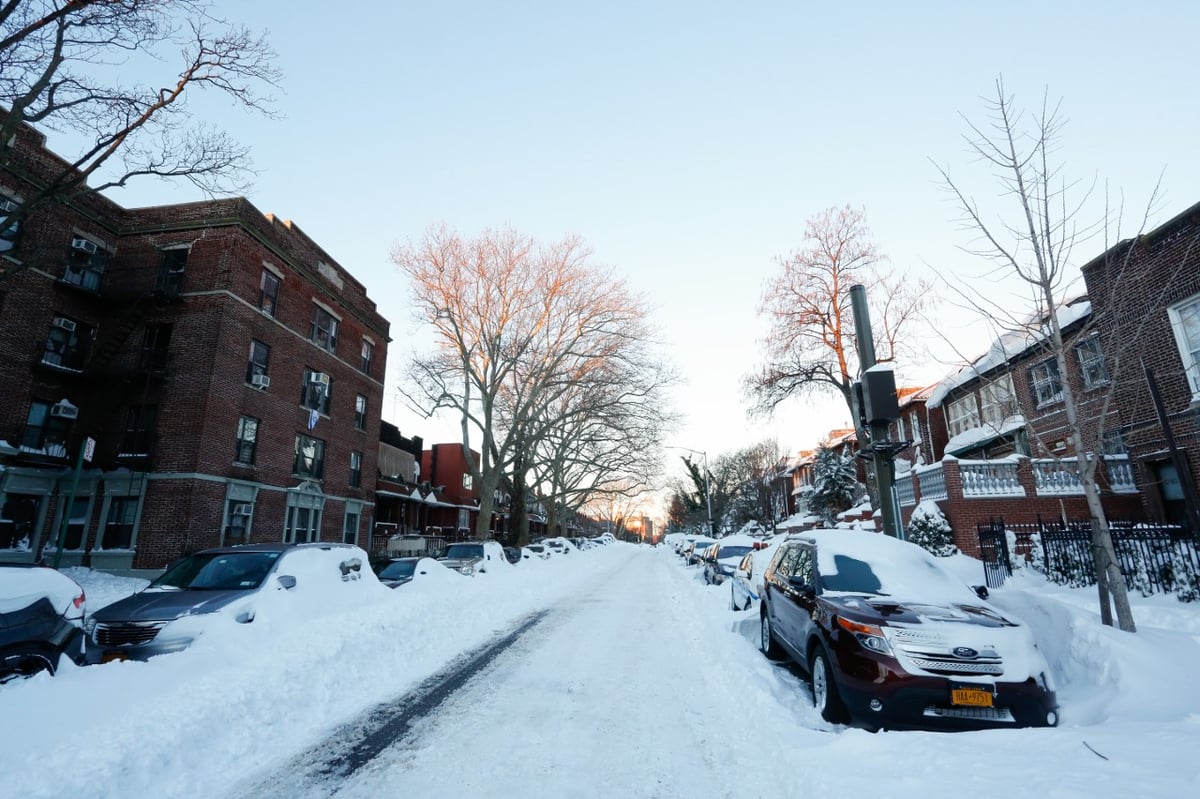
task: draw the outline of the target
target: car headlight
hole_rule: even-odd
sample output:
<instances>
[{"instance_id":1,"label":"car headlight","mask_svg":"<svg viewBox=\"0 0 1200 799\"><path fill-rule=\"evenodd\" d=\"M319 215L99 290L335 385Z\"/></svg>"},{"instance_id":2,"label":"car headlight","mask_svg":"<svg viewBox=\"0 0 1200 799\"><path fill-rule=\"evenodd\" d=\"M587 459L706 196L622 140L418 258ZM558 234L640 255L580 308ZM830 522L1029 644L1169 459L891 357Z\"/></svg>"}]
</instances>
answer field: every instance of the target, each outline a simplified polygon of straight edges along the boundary
<instances>
[{"instance_id":1,"label":"car headlight","mask_svg":"<svg viewBox=\"0 0 1200 799\"><path fill-rule=\"evenodd\" d=\"M851 633L864 648L885 655L894 656L893 650L887 640L881 627L851 621L839 616L837 620L840 626Z\"/></svg>"}]
</instances>

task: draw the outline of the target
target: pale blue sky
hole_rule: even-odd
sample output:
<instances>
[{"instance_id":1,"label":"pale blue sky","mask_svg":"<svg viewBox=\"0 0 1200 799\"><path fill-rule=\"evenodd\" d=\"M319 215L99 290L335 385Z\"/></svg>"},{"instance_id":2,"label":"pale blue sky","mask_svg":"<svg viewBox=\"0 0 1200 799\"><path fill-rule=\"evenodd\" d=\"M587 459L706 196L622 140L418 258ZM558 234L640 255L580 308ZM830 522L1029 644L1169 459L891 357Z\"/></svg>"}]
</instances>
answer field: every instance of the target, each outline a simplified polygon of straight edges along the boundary
<instances>
[{"instance_id":1,"label":"pale blue sky","mask_svg":"<svg viewBox=\"0 0 1200 799\"><path fill-rule=\"evenodd\" d=\"M973 175L959 112L978 120L999 73L1019 99L1035 105L1045 89L1063 100L1068 119L1062 153L1075 175L1105 177L1139 207L1163 169L1165 195L1152 220L1159 223L1200 199L1200 170L1193 152L1200 120L1194 85L1196 7L1186 2L857 3L567 2L507 3L221 0L229 17L268 30L286 76L277 121L252 117L209 103L196 103L252 147L260 175L249 197L260 209L294 221L362 282L393 325L389 385L415 342L405 284L387 261L388 247L442 221L467 234L503 224L548 240L575 232L655 305L667 352L689 381L677 398L689 421L673 442L716 455L773 434L787 450L812 447L825 432L848 421L837 402L798 403L764 424L747 422L739 397L739 378L756 359L762 327L756 311L764 281L777 270L775 258L799 246L806 218L831 205L862 205L879 245L897 268L963 270L979 266L955 248L966 242L929 158L947 165L987 200L997 186ZM127 206L195 199L189 187L144 184L112 195ZM427 441L454 439L456 426L419 421L390 400L384 416ZM936 379L946 368L932 361L913 377Z\"/></svg>"}]
</instances>

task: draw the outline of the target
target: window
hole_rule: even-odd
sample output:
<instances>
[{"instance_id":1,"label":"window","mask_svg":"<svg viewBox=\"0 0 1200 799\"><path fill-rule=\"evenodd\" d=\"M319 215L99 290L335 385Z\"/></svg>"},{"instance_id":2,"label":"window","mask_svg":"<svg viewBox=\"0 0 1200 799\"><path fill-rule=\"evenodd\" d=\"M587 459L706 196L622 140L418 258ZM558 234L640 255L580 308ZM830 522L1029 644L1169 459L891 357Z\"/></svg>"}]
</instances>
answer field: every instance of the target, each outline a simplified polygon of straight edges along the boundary
<instances>
[{"instance_id":1,"label":"window","mask_svg":"<svg viewBox=\"0 0 1200 799\"><path fill-rule=\"evenodd\" d=\"M252 385L256 383L255 376L266 376L268 372L270 352L270 346L258 340L252 340L250 343L246 377L246 382Z\"/></svg>"},{"instance_id":2,"label":"window","mask_svg":"<svg viewBox=\"0 0 1200 799\"><path fill-rule=\"evenodd\" d=\"M319 537L321 511L316 508L297 506L288 506L284 535L284 542L291 543L318 541Z\"/></svg>"},{"instance_id":3,"label":"window","mask_svg":"<svg viewBox=\"0 0 1200 799\"><path fill-rule=\"evenodd\" d=\"M355 406L355 427L359 430L366 430L367 397L364 395L356 395Z\"/></svg>"},{"instance_id":4,"label":"window","mask_svg":"<svg viewBox=\"0 0 1200 799\"><path fill-rule=\"evenodd\" d=\"M909 427L913 443L918 443L922 441L921 430L919 423L919 416L917 410L912 410L909 415Z\"/></svg>"},{"instance_id":5,"label":"window","mask_svg":"<svg viewBox=\"0 0 1200 799\"><path fill-rule=\"evenodd\" d=\"M905 421L903 417L896 419L895 423L896 441L903 441L907 440L905 426Z\"/></svg>"},{"instance_id":6,"label":"window","mask_svg":"<svg viewBox=\"0 0 1200 799\"><path fill-rule=\"evenodd\" d=\"M362 453L353 450L350 454L349 486L354 487L360 487L362 480Z\"/></svg>"},{"instance_id":7,"label":"window","mask_svg":"<svg viewBox=\"0 0 1200 799\"><path fill-rule=\"evenodd\" d=\"M14 216L20 208L15 202L6 198L0 198L0 253L8 252L16 248L20 233L20 223Z\"/></svg>"},{"instance_id":8,"label":"window","mask_svg":"<svg viewBox=\"0 0 1200 799\"><path fill-rule=\"evenodd\" d=\"M473 487L473 476L469 473L464 473L462 477L462 488L469 490Z\"/></svg>"},{"instance_id":9,"label":"window","mask_svg":"<svg viewBox=\"0 0 1200 799\"><path fill-rule=\"evenodd\" d=\"M260 290L258 300L258 308L269 316L275 316L281 282L280 278L271 271L264 269L260 279Z\"/></svg>"},{"instance_id":10,"label":"window","mask_svg":"<svg viewBox=\"0 0 1200 799\"><path fill-rule=\"evenodd\" d=\"M183 283L183 276L185 271L190 248L186 247L176 247L160 251L160 262L158 280L158 290L172 296L176 295L181 291Z\"/></svg>"},{"instance_id":11,"label":"window","mask_svg":"<svg viewBox=\"0 0 1200 799\"><path fill-rule=\"evenodd\" d=\"M117 549L132 549L134 523L136 518L138 497L111 497L99 547L106 550Z\"/></svg>"},{"instance_id":12,"label":"window","mask_svg":"<svg viewBox=\"0 0 1200 799\"><path fill-rule=\"evenodd\" d=\"M373 356L374 344L365 338L362 342L360 369L365 375L370 375Z\"/></svg>"},{"instance_id":13,"label":"window","mask_svg":"<svg viewBox=\"0 0 1200 799\"><path fill-rule=\"evenodd\" d=\"M343 543L353 545L357 545L360 519L360 514L357 506L353 507L348 506L345 515L343 531Z\"/></svg>"},{"instance_id":14,"label":"window","mask_svg":"<svg viewBox=\"0 0 1200 799\"><path fill-rule=\"evenodd\" d=\"M1007 419L1018 414L1015 390L1011 374L1005 374L984 385L980 391L981 417L984 422L998 428Z\"/></svg>"},{"instance_id":15,"label":"window","mask_svg":"<svg viewBox=\"0 0 1200 799\"><path fill-rule=\"evenodd\" d=\"M119 454L123 456L145 456L150 454L155 437L155 433L157 418L157 405L131 405L128 410L125 431L121 444Z\"/></svg>"},{"instance_id":16,"label":"window","mask_svg":"<svg viewBox=\"0 0 1200 799\"><path fill-rule=\"evenodd\" d=\"M946 409L947 426L951 437L956 436L966 431L981 426L977 398L973 393L947 404Z\"/></svg>"},{"instance_id":17,"label":"window","mask_svg":"<svg viewBox=\"0 0 1200 799\"><path fill-rule=\"evenodd\" d=\"M88 526L91 504L91 497L76 495L72 501L67 528L62 547L64 551L78 551L84 549L86 532ZM57 543L55 535L55 549Z\"/></svg>"},{"instance_id":18,"label":"window","mask_svg":"<svg viewBox=\"0 0 1200 799\"><path fill-rule=\"evenodd\" d=\"M301 401L301 406L328 415L330 401L332 381L329 375L306 368L304 372Z\"/></svg>"},{"instance_id":19,"label":"window","mask_svg":"<svg viewBox=\"0 0 1200 799\"><path fill-rule=\"evenodd\" d=\"M1123 433L1119 430L1108 430L1103 435L1101 445L1102 455L1109 456L1117 456L1129 454Z\"/></svg>"},{"instance_id":20,"label":"window","mask_svg":"<svg viewBox=\"0 0 1200 799\"><path fill-rule=\"evenodd\" d=\"M143 341L141 360L141 367L146 372L159 374L166 370L169 358L169 350L173 326L169 324L152 324L147 326Z\"/></svg>"},{"instance_id":21,"label":"window","mask_svg":"<svg viewBox=\"0 0 1200 799\"><path fill-rule=\"evenodd\" d=\"M72 241L63 278L63 281L93 292L99 291L104 271L111 255L104 247L87 238L75 237Z\"/></svg>"},{"instance_id":22,"label":"window","mask_svg":"<svg viewBox=\"0 0 1200 799\"><path fill-rule=\"evenodd\" d=\"M0 549L28 551L32 549L34 536L41 518L45 497L41 495L17 493L10 491L0 495Z\"/></svg>"},{"instance_id":23,"label":"window","mask_svg":"<svg viewBox=\"0 0 1200 799\"><path fill-rule=\"evenodd\" d=\"M234 462L246 465L253 465L255 461L257 434L259 420L253 417L242 416L239 421L237 431L237 441Z\"/></svg>"},{"instance_id":24,"label":"window","mask_svg":"<svg viewBox=\"0 0 1200 799\"><path fill-rule=\"evenodd\" d=\"M250 522L253 510L253 503L231 499L226 501L226 525L223 545L232 545L248 543L250 534Z\"/></svg>"},{"instance_id":25,"label":"window","mask_svg":"<svg viewBox=\"0 0 1200 799\"><path fill-rule=\"evenodd\" d=\"M1080 372L1084 387L1089 389L1104 385L1109 382L1109 377L1103 352L1102 352L1098 335L1094 335L1076 344L1074 348L1079 364Z\"/></svg>"},{"instance_id":26,"label":"window","mask_svg":"<svg viewBox=\"0 0 1200 799\"><path fill-rule=\"evenodd\" d=\"M68 317L59 316L52 319L41 360L43 364L71 370L81 371L87 355L86 345L91 339L91 328Z\"/></svg>"},{"instance_id":27,"label":"window","mask_svg":"<svg viewBox=\"0 0 1200 799\"><path fill-rule=\"evenodd\" d=\"M1174 330L1177 345L1190 386L1194 395L1200 396L1200 295L1196 295L1185 302L1168 309L1168 314Z\"/></svg>"},{"instance_id":28,"label":"window","mask_svg":"<svg viewBox=\"0 0 1200 799\"><path fill-rule=\"evenodd\" d=\"M21 441L21 449L62 458L67 456L66 441L68 431L74 418L52 411L57 403L34 399L31 403Z\"/></svg>"},{"instance_id":29,"label":"window","mask_svg":"<svg viewBox=\"0 0 1200 799\"><path fill-rule=\"evenodd\" d=\"M1062 394L1059 369L1056 360L1049 359L1031 368L1030 377L1037 407L1041 408L1062 400Z\"/></svg>"},{"instance_id":30,"label":"window","mask_svg":"<svg viewBox=\"0 0 1200 799\"><path fill-rule=\"evenodd\" d=\"M295 446L295 456L293 470L295 475L319 479L323 477L323 469L325 441L304 435L297 435Z\"/></svg>"},{"instance_id":31,"label":"window","mask_svg":"<svg viewBox=\"0 0 1200 799\"><path fill-rule=\"evenodd\" d=\"M316 305L310 330L310 340L331 353L336 351L338 320L331 313L320 306Z\"/></svg>"}]
</instances>

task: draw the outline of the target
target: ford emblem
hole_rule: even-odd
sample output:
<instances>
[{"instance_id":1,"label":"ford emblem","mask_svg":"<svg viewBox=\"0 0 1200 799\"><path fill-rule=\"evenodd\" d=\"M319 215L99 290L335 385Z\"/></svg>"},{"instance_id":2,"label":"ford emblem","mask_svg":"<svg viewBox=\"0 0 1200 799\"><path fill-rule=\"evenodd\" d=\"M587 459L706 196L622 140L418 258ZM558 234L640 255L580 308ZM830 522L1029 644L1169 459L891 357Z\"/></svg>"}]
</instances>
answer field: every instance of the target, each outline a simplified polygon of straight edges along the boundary
<instances>
[{"instance_id":1,"label":"ford emblem","mask_svg":"<svg viewBox=\"0 0 1200 799\"><path fill-rule=\"evenodd\" d=\"M974 649L967 647L962 647L960 646L953 649L954 656L961 659L974 659L978 657L979 653Z\"/></svg>"}]
</instances>

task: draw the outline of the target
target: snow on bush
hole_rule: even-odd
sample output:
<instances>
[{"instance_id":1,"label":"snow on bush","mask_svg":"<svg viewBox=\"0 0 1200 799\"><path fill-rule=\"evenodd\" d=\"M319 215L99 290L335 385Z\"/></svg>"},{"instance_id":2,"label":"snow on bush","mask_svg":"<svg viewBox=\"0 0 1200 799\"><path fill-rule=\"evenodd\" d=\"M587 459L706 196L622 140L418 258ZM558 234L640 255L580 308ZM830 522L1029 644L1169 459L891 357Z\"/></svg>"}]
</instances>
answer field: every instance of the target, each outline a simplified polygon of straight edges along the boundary
<instances>
[{"instance_id":1,"label":"snow on bush","mask_svg":"<svg viewBox=\"0 0 1200 799\"><path fill-rule=\"evenodd\" d=\"M951 525L936 504L930 500L922 500L914 510L906 534L907 540L922 547L937 557L947 557L955 554L959 551L954 544Z\"/></svg>"}]
</instances>

